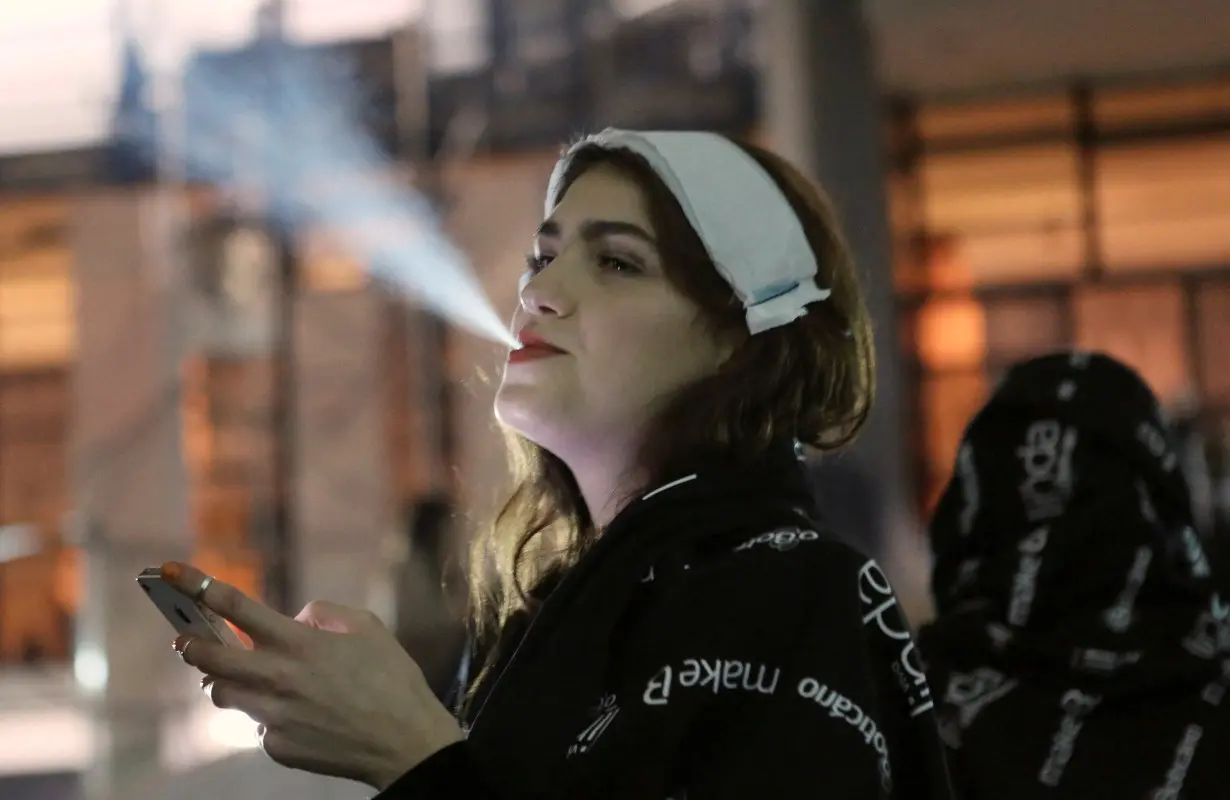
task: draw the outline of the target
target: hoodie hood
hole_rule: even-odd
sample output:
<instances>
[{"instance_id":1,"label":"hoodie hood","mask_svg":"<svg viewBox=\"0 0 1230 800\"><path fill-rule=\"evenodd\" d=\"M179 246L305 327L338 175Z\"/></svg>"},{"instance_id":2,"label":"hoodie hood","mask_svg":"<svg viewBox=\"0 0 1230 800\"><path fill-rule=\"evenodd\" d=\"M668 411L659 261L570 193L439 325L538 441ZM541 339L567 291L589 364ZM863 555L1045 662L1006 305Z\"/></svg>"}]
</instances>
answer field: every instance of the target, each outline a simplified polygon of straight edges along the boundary
<instances>
[{"instance_id":1,"label":"hoodie hood","mask_svg":"<svg viewBox=\"0 0 1230 800\"><path fill-rule=\"evenodd\" d=\"M934 563L932 586L938 619L923 631L922 646L930 661L964 671L988 664L1001 672L1070 687L1089 687L1101 695L1207 682L1221 674L1221 662L1230 648L1229 608L1218 595L1213 568L1195 528L1188 491L1167 422L1155 396L1135 371L1101 354L1065 353L1034 359L1014 367L964 432L953 477L938 505L930 529Z\"/></svg>"}]
</instances>

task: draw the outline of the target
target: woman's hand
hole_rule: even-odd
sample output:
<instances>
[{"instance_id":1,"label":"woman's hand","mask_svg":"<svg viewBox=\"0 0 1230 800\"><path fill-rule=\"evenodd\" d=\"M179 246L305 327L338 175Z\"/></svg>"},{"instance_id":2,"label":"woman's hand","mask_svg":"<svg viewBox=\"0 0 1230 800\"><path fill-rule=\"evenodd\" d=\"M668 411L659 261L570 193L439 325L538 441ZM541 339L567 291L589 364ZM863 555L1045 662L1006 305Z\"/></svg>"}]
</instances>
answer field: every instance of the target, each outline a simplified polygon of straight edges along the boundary
<instances>
[{"instance_id":1,"label":"woman's hand","mask_svg":"<svg viewBox=\"0 0 1230 800\"><path fill-rule=\"evenodd\" d=\"M261 747L278 764L311 772L357 780L380 790L437 751L464 738L456 719L433 695L421 671L379 619L369 612L317 601L309 604L292 620L223 583L214 580L200 598L201 603L240 628L252 639L255 649L245 650L181 636L174 645L185 661L207 675L202 682L216 707L240 710L259 723ZM206 576L191 566L171 562L163 566L163 577L186 594L194 597Z\"/></svg>"}]
</instances>

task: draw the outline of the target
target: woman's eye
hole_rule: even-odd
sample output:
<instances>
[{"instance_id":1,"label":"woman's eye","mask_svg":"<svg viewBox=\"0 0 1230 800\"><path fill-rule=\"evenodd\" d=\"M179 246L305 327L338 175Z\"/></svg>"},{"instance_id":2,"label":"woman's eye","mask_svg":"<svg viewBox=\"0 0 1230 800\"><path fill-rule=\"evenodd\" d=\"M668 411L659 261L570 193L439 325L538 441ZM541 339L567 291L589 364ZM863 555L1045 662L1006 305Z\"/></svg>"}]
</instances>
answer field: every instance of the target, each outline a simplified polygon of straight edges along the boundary
<instances>
[{"instance_id":1,"label":"woman's eye","mask_svg":"<svg viewBox=\"0 0 1230 800\"><path fill-rule=\"evenodd\" d=\"M643 271L638 264L629 259L613 255L602 255L599 260L600 266L605 269L609 269L618 272L635 273L639 273Z\"/></svg>"}]
</instances>

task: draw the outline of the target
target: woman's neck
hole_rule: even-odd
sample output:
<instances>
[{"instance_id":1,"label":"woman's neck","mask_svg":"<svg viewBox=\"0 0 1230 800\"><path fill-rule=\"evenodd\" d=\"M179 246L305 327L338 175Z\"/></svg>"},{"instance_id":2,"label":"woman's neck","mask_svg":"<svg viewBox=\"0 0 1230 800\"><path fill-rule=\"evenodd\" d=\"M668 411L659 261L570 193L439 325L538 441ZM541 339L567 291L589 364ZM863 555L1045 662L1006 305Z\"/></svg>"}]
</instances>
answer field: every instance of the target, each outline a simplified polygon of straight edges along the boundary
<instances>
[{"instance_id":1,"label":"woman's neck","mask_svg":"<svg viewBox=\"0 0 1230 800\"><path fill-rule=\"evenodd\" d=\"M601 531L614 519L628 499L638 488L642 478L633 466L634 460L629 456L614 457L610 454L601 454L594 452L578 458L567 459L566 463L572 473L595 527Z\"/></svg>"}]
</instances>

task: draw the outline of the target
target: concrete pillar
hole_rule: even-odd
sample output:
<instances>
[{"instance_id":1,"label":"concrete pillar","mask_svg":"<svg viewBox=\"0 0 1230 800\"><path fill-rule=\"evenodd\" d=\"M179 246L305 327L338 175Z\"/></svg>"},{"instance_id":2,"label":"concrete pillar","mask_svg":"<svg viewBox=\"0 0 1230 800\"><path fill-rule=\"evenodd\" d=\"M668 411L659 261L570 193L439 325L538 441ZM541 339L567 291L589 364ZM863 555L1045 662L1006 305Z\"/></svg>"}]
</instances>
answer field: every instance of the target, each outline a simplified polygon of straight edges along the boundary
<instances>
[{"instance_id":1,"label":"concrete pillar","mask_svg":"<svg viewBox=\"0 0 1230 800\"><path fill-rule=\"evenodd\" d=\"M888 201L885 107L876 75L875 55L862 5L858 0L782 0L764 5L760 47L765 74L765 127L769 145L811 174L832 197L862 271L861 278L876 329L878 398L871 418L854 449L819 469L822 499L841 498L845 490L825 491L825 485L861 485L870 495L856 509L832 508L837 524L888 560L917 563L917 523L907 487L901 356L897 338Z\"/></svg>"},{"instance_id":2,"label":"concrete pillar","mask_svg":"<svg viewBox=\"0 0 1230 800\"><path fill-rule=\"evenodd\" d=\"M295 352L298 392L295 423L296 477L294 514L297 584L303 601L322 599L358 607L368 607L385 617L391 608L390 565L386 552L390 541L397 539L388 435L388 392L383 368L385 303L376 291L364 290L341 292L307 292L299 297L295 318Z\"/></svg>"},{"instance_id":3,"label":"concrete pillar","mask_svg":"<svg viewBox=\"0 0 1230 800\"><path fill-rule=\"evenodd\" d=\"M74 210L72 225L79 339L74 382L71 469L77 539L82 548L84 584L77 619L74 668L97 736L98 752L84 783L87 799L129 797L159 771L160 728L167 702L190 697L193 682L170 651L174 633L133 582L141 568L191 555L186 472L181 450L180 375L181 340L177 327L182 308L182 286L172 267L166 199L146 190L83 197Z\"/></svg>"}]
</instances>

